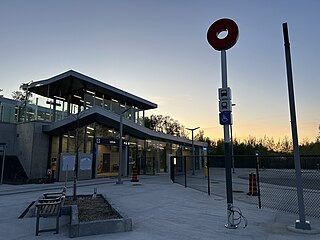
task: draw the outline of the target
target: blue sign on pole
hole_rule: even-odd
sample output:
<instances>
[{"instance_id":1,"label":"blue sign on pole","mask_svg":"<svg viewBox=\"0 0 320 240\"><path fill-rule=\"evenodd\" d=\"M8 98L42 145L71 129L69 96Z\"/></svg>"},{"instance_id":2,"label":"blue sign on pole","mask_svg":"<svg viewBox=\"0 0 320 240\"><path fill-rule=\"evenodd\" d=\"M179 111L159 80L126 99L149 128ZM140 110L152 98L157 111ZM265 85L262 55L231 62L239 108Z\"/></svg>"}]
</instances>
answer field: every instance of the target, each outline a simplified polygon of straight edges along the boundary
<instances>
[{"instance_id":1,"label":"blue sign on pole","mask_svg":"<svg viewBox=\"0 0 320 240\"><path fill-rule=\"evenodd\" d=\"M232 119L231 112L229 111L227 112L220 112L219 115L220 125L231 125L232 123Z\"/></svg>"}]
</instances>

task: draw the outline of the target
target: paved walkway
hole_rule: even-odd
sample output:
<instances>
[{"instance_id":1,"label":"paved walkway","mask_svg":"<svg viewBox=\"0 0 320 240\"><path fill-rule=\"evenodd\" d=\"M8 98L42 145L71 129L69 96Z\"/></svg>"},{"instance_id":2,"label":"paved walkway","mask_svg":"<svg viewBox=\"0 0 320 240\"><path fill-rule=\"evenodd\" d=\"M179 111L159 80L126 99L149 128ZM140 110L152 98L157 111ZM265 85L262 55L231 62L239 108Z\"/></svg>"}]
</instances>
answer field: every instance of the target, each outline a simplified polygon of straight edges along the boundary
<instances>
[{"instance_id":1,"label":"paved walkway","mask_svg":"<svg viewBox=\"0 0 320 240\"><path fill-rule=\"evenodd\" d=\"M117 180L107 179L100 179L78 182L78 194L93 194L93 188L97 187L99 193L105 194L124 212L133 219L133 231L129 232L83 237L78 239L89 239L132 240L173 240L228 239L236 240L253 239L275 239L280 240L291 239L319 239L320 235L302 234L288 231L287 226L293 225L297 216L268 209L258 209L255 205L235 200L234 205L240 208L244 215L248 220L248 226L244 229L241 223L238 229L227 229L223 226L226 222L226 201L224 197L215 195L208 196L204 193L172 183L167 175L159 175L159 176L140 178L141 186L132 186L128 180L122 185L113 184ZM35 233L35 219L27 217L18 220L19 216L31 202L36 200L45 191L56 189L61 189L62 183L38 184L14 186L5 184L0 186L0 239L6 240L13 239L68 239L67 217L63 217L61 224L61 231L58 235L51 232L42 233L36 238ZM309 219L313 228L320 229L320 219ZM72 184L69 182L67 194L72 195Z\"/></svg>"}]
</instances>

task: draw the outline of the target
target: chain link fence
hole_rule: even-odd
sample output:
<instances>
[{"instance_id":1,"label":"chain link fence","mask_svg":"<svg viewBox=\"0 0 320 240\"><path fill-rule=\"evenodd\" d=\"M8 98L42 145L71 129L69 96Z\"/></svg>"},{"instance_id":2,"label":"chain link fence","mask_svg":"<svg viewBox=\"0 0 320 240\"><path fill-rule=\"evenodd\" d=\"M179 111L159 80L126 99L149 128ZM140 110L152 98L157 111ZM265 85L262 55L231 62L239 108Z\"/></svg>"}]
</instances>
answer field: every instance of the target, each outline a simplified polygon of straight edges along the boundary
<instances>
[{"instance_id":1,"label":"chain link fence","mask_svg":"<svg viewBox=\"0 0 320 240\"><path fill-rule=\"evenodd\" d=\"M299 214L296 185L296 179L293 156L264 156L262 157L258 157L257 159L261 166L259 173L260 186L261 192L261 200L263 206ZM301 156L301 171L303 192L305 208L305 212L307 216L320 218L320 184L319 186L320 178L320 169L319 171L320 160L320 156Z\"/></svg>"},{"instance_id":2,"label":"chain link fence","mask_svg":"<svg viewBox=\"0 0 320 240\"><path fill-rule=\"evenodd\" d=\"M194 156L195 165L195 169L193 169L193 156L176 156L178 157L173 156L171 159L171 170L173 170L171 173L171 177L174 183L180 184L186 187L189 187L196 190L208 193L210 196L210 177L207 176L207 172L205 168L200 167L204 165L199 166L199 163L202 164L204 163L204 156Z\"/></svg>"},{"instance_id":3,"label":"chain link fence","mask_svg":"<svg viewBox=\"0 0 320 240\"><path fill-rule=\"evenodd\" d=\"M298 214L298 206L295 175L294 162L293 156L232 156L233 176L233 195L235 199L261 206L294 213ZM174 182L193 189L210 194L225 196L225 181L224 156L184 156L180 157L171 157L171 177ZM302 182L304 196L305 210L307 216L320 218L320 167L320 156L301 156ZM252 179L248 179L251 174L254 174L254 182L257 186L257 192L248 195L251 191ZM192 168L195 164L195 169Z\"/></svg>"}]
</instances>

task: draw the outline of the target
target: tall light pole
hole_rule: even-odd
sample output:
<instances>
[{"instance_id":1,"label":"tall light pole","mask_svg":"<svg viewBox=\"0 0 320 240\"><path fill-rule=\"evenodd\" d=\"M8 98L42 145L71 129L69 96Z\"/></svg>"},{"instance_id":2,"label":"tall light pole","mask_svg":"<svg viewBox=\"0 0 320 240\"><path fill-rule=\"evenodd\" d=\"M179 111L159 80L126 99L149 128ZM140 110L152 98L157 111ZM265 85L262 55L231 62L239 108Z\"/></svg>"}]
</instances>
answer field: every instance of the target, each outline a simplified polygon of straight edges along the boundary
<instances>
[{"instance_id":1,"label":"tall light pole","mask_svg":"<svg viewBox=\"0 0 320 240\"><path fill-rule=\"evenodd\" d=\"M193 167L193 171L192 175L195 175L195 158L194 154L195 156L194 151L194 134L193 132L201 127L198 127L194 128L190 129L192 128L186 128L186 129L191 131L192 133L192 157Z\"/></svg>"},{"instance_id":2,"label":"tall light pole","mask_svg":"<svg viewBox=\"0 0 320 240\"><path fill-rule=\"evenodd\" d=\"M118 181L115 183L119 184L123 184L122 179L121 181L122 167L122 143L123 127L123 114L130 110L133 107L129 107L129 108L125 110L120 113L120 131L119 148L119 152L118 169Z\"/></svg>"},{"instance_id":3,"label":"tall light pole","mask_svg":"<svg viewBox=\"0 0 320 240\"><path fill-rule=\"evenodd\" d=\"M292 136L294 155L295 170L296 182L297 193L299 213L299 220L296 220L295 229L311 230L310 222L306 221L305 214L305 208L302 183L301 165L299 149L298 138L297 125L295 105L293 78L292 70L291 57L290 44L289 39L288 28L287 23L283 23L283 31L285 51L286 64L287 76L288 89L289 101L291 125Z\"/></svg>"}]
</instances>

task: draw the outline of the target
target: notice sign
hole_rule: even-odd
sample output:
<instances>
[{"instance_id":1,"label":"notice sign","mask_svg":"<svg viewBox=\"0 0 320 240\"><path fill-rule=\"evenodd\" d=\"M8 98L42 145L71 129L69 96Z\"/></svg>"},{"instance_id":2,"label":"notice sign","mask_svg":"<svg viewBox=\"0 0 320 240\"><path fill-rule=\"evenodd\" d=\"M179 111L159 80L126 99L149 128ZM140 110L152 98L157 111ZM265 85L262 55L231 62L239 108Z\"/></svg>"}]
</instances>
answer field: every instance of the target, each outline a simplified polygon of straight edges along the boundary
<instances>
[{"instance_id":1,"label":"notice sign","mask_svg":"<svg viewBox=\"0 0 320 240\"><path fill-rule=\"evenodd\" d=\"M75 165L75 155L62 155L62 171L74 171Z\"/></svg>"},{"instance_id":2,"label":"notice sign","mask_svg":"<svg viewBox=\"0 0 320 240\"><path fill-rule=\"evenodd\" d=\"M80 156L80 170L91 170L92 162L92 155L90 154L83 154L81 155Z\"/></svg>"}]
</instances>

